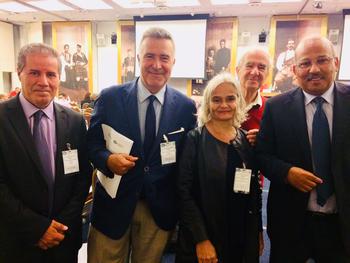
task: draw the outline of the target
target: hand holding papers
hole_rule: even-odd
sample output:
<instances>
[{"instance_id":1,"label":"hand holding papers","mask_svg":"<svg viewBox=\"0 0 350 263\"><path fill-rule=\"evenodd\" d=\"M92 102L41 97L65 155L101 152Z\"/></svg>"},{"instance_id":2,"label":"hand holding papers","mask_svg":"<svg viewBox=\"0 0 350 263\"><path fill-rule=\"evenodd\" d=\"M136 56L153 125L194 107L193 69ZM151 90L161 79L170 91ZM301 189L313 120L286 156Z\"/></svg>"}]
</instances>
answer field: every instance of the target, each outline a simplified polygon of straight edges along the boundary
<instances>
[{"instance_id":1,"label":"hand holding papers","mask_svg":"<svg viewBox=\"0 0 350 263\"><path fill-rule=\"evenodd\" d=\"M133 141L119 133L109 126L102 123L102 127L105 141L106 141L106 148L112 153L107 161L108 168L115 173L114 178L109 178L104 176L99 170L97 174L98 179L109 195L113 198L115 198L121 178L120 175L124 174L131 168L135 165L135 162L138 158L129 155L133 144Z\"/></svg>"}]
</instances>

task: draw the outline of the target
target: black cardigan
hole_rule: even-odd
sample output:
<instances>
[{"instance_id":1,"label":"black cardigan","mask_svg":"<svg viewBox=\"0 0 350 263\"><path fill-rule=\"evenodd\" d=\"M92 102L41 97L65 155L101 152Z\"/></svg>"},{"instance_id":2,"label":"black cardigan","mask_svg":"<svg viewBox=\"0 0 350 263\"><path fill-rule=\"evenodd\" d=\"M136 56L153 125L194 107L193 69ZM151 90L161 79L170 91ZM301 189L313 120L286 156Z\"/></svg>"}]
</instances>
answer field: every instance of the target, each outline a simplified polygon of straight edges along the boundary
<instances>
[{"instance_id":1,"label":"black cardigan","mask_svg":"<svg viewBox=\"0 0 350 263\"><path fill-rule=\"evenodd\" d=\"M177 190L179 202L180 214L180 224L176 262L197 262L195 247L197 243L208 239L213 241L214 238L216 244L222 244L221 240L227 233L227 226L228 214L226 205L227 201L226 195L227 187L224 182L217 181L218 178L226 178L227 156L227 147L222 147L217 140L213 138L205 127L198 127L188 133L186 143L181 158L179 166L179 174L177 182ZM243 130L238 130L237 136L232 143L243 161L246 165L246 167L253 170L253 175L251 179L251 184L246 219L247 217L246 228L245 259L247 263L259 262L259 258L258 254L259 248L259 231L262 231L261 212L261 191L255 163L253 150L246 139ZM220 245L216 245L216 251L219 256L225 253Z\"/></svg>"}]
</instances>

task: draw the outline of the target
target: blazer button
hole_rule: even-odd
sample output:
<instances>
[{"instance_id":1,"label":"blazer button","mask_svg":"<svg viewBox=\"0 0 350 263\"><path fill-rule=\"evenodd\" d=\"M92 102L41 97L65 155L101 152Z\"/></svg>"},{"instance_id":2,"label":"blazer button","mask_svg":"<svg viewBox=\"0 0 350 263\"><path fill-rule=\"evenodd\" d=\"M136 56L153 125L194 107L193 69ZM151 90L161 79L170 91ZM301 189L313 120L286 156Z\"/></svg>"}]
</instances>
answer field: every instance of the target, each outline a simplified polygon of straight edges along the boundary
<instances>
[{"instance_id":1,"label":"blazer button","mask_svg":"<svg viewBox=\"0 0 350 263\"><path fill-rule=\"evenodd\" d=\"M249 214L253 214L253 213L250 209L248 212Z\"/></svg>"},{"instance_id":2,"label":"blazer button","mask_svg":"<svg viewBox=\"0 0 350 263\"><path fill-rule=\"evenodd\" d=\"M145 166L144 168L144 172L149 172L149 166Z\"/></svg>"}]
</instances>

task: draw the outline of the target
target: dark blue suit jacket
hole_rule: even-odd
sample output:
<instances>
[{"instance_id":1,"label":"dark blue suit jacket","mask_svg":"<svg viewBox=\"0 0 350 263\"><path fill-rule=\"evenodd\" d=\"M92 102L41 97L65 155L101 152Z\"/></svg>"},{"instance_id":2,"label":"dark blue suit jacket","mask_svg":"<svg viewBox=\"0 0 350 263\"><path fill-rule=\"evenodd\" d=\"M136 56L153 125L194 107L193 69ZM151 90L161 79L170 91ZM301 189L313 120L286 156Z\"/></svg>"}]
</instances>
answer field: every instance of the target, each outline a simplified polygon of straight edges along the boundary
<instances>
[{"instance_id":1,"label":"dark blue suit jacket","mask_svg":"<svg viewBox=\"0 0 350 263\"><path fill-rule=\"evenodd\" d=\"M90 128L88 132L89 154L94 166L104 174L111 175L111 171L107 168L106 163L110 152L106 149L101 124L107 124L120 133L134 141L130 154L139 158L135 167L123 176L119 186L116 199L112 199L98 182L96 186L92 216L92 225L101 232L110 238L117 239L122 238L130 223L143 186L145 197L157 226L165 230L172 230L178 220L175 196L175 185L177 164L162 165L160 155L160 144L163 140L163 135L167 136L170 141L176 141L177 161L181 150L186 133L196 125L196 110L194 102L179 92L167 86L157 136L147 162L144 157L139 125L137 95L137 80L120 86L114 86L103 90L95 105L95 109L91 121ZM170 135L169 133L180 129L182 127L186 130L183 132Z\"/></svg>"},{"instance_id":2,"label":"dark blue suit jacket","mask_svg":"<svg viewBox=\"0 0 350 263\"><path fill-rule=\"evenodd\" d=\"M268 217L267 230L272 243L291 251L294 255L306 253L303 241L304 230L309 193L304 193L286 183L287 173L292 166L300 167L308 171L313 172L311 152L305 116L304 96L301 89L297 88L268 100L266 104L261 126L257 141L257 150L259 163L264 175L271 181L267 207ZM350 133L350 87L335 82L334 97L331 162L337 206L344 247L350 256Z\"/></svg>"}]
</instances>

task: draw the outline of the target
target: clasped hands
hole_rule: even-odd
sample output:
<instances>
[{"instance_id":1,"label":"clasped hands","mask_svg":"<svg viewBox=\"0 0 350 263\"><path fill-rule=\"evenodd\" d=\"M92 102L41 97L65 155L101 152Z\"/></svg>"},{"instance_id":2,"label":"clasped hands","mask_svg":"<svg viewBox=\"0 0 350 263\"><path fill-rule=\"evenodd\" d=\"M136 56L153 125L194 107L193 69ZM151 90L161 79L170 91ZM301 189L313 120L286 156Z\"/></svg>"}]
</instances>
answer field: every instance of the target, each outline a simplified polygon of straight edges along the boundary
<instances>
[{"instance_id":1,"label":"clasped hands","mask_svg":"<svg viewBox=\"0 0 350 263\"><path fill-rule=\"evenodd\" d=\"M68 227L54 220L52 220L50 225L37 244L38 247L44 250L46 250L55 246L59 245L61 241L65 238L65 233L68 229Z\"/></svg>"}]
</instances>

